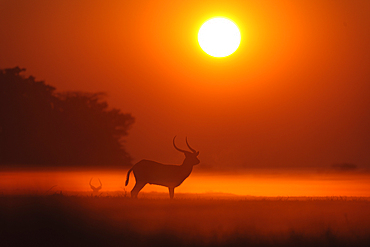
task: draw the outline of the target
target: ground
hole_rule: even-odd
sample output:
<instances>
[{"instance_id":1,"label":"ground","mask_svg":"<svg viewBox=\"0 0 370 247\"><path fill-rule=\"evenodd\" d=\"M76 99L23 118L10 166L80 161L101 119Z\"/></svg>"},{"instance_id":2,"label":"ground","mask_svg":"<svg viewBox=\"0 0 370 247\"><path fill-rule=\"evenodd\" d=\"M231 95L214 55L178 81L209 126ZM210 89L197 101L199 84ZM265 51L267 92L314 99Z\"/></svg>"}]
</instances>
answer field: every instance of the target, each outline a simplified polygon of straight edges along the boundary
<instances>
[{"instance_id":1,"label":"ground","mask_svg":"<svg viewBox=\"0 0 370 247\"><path fill-rule=\"evenodd\" d=\"M338 197L322 198L272 198L212 197L202 198L201 195L189 197L179 195L177 199L153 198L144 194L141 199L133 199L122 196L68 196L56 194L45 196L0 196L0 236L1 246L25 246L31 244L35 246L197 246L364 246L370 244L370 198L342 198Z\"/></svg>"}]
</instances>

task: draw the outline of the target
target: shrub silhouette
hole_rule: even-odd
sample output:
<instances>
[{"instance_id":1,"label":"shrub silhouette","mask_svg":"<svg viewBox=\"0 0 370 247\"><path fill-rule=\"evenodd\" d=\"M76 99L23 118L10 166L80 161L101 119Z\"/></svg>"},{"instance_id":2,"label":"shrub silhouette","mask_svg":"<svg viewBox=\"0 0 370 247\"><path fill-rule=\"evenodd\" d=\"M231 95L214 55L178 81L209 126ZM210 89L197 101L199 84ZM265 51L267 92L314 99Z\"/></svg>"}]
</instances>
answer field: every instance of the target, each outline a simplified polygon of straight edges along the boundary
<instances>
[{"instance_id":1,"label":"shrub silhouette","mask_svg":"<svg viewBox=\"0 0 370 247\"><path fill-rule=\"evenodd\" d=\"M122 138L128 134L128 130L134 122L134 118L129 114L124 114L118 109L109 109L107 102L103 100L104 93L73 92L57 93L56 88L46 84L42 81L36 81L34 76L27 77L20 75L23 70L16 66L15 68L0 70L0 164L35 164L43 166L50 165L63 166L68 165L91 166L115 166L130 165L131 159L122 144Z\"/></svg>"}]
</instances>

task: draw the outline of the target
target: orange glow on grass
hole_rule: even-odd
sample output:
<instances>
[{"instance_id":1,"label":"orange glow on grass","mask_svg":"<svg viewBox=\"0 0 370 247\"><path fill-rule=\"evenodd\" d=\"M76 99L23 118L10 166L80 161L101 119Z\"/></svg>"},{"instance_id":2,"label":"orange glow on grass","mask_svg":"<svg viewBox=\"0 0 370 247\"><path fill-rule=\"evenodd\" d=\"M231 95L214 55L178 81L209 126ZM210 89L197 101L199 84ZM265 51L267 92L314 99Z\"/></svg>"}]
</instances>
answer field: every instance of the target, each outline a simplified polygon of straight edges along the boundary
<instances>
[{"instance_id":1,"label":"orange glow on grass","mask_svg":"<svg viewBox=\"0 0 370 247\"><path fill-rule=\"evenodd\" d=\"M284 174L258 173L250 172L237 175L205 174L194 172L182 185L175 189L175 197L177 193L231 193L237 195L264 196L337 196L370 196L369 174L354 174L350 175L342 174L312 174L308 175L290 174ZM124 192L128 193L132 188L136 180L131 173L129 185L125 188L124 184L126 177L126 171L76 171L72 172L68 171L60 171L44 172L40 171L20 172L8 172L0 172L0 191L5 194L50 194L62 192L66 194L70 193L74 194L87 195L92 192L89 186L90 179L93 178L92 184L98 186L98 177L102 182L103 186L100 192L102 196L122 196ZM168 193L167 188L153 185L146 185L141 192L159 192Z\"/></svg>"}]
</instances>

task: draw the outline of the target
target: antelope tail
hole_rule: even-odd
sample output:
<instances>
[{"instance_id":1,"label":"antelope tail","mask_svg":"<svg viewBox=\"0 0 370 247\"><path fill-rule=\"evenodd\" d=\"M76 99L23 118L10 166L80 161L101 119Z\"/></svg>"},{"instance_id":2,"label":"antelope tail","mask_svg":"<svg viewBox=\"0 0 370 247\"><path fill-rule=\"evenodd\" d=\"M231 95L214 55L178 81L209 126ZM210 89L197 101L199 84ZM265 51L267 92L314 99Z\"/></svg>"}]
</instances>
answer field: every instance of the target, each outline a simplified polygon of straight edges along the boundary
<instances>
[{"instance_id":1,"label":"antelope tail","mask_svg":"<svg viewBox=\"0 0 370 247\"><path fill-rule=\"evenodd\" d=\"M132 170L132 168L128 171L126 180L125 185L126 186L127 186L129 182L129 176Z\"/></svg>"}]
</instances>

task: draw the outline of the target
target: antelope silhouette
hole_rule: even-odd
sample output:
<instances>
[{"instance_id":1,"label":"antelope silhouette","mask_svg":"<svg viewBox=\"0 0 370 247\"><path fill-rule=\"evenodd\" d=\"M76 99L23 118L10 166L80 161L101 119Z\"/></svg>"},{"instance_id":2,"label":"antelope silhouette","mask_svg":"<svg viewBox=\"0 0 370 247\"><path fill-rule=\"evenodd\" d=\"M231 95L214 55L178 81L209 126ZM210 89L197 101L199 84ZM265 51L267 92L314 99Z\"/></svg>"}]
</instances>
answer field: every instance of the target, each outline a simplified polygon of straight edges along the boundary
<instances>
[{"instance_id":1,"label":"antelope silhouette","mask_svg":"<svg viewBox=\"0 0 370 247\"><path fill-rule=\"evenodd\" d=\"M141 189L148 183L163 186L168 187L170 198L173 199L174 195L174 188L178 187L190 174L192 172L193 166L199 164L200 162L198 158L199 152L190 147L186 137L186 143L191 152L178 148L175 144L176 135L173 139L173 144L176 150L177 150L185 154L185 159L181 165L170 165L164 164L149 160L142 160L137 163L128 171L125 186L128 185L130 173L133 171L136 181L135 187L131 190L131 197L136 198Z\"/></svg>"},{"instance_id":2,"label":"antelope silhouette","mask_svg":"<svg viewBox=\"0 0 370 247\"><path fill-rule=\"evenodd\" d=\"M100 190L102 189L102 184L99 178L98 178L100 185L101 186L96 187L91 184L91 182L93 178L91 178L89 183L90 187L93 191L93 194L97 194L99 191Z\"/></svg>"}]
</instances>

